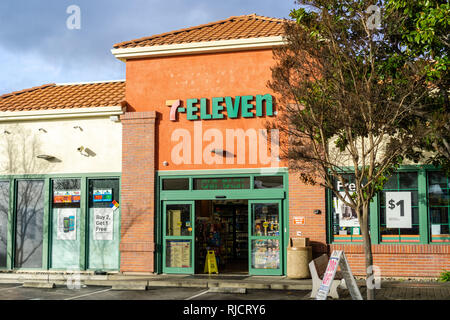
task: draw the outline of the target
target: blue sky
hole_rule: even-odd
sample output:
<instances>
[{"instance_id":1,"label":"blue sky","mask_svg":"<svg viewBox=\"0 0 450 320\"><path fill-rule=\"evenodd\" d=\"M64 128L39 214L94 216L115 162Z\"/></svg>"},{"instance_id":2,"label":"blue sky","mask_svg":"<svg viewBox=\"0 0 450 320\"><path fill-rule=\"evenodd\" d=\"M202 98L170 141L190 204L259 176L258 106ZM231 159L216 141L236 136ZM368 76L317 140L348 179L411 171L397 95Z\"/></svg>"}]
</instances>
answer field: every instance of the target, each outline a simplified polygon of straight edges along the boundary
<instances>
[{"instance_id":1,"label":"blue sky","mask_svg":"<svg viewBox=\"0 0 450 320\"><path fill-rule=\"evenodd\" d=\"M0 0L0 95L2 94L48 83L74 82L125 79L125 64L114 58L110 51L115 43L223 19L233 16L253 13L270 17L287 18L291 9L296 7L294 0L130 0L126 1L108 0ZM81 11L81 29L67 29L66 22L70 15L66 11L70 5L77 5Z\"/></svg>"}]
</instances>

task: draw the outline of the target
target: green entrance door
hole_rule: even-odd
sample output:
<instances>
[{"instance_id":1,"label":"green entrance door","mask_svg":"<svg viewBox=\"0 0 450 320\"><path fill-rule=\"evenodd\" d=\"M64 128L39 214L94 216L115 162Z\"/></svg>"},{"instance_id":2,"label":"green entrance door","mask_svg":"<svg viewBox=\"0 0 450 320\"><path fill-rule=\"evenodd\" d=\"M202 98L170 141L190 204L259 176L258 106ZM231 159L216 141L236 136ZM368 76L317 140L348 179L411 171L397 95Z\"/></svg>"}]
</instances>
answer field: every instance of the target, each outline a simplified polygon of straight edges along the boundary
<instances>
[{"instance_id":1,"label":"green entrance door","mask_svg":"<svg viewBox=\"0 0 450 320\"><path fill-rule=\"evenodd\" d=\"M252 275L282 275L282 257L281 253L282 243L282 237L281 200L254 200L248 202L249 208L249 233L249 273Z\"/></svg>"},{"instance_id":2,"label":"green entrance door","mask_svg":"<svg viewBox=\"0 0 450 320\"><path fill-rule=\"evenodd\" d=\"M194 252L195 218L194 214L195 210L195 201L165 201L163 205L163 228L164 232L163 237L164 246L163 255L163 273L175 273L194 274Z\"/></svg>"}]
</instances>

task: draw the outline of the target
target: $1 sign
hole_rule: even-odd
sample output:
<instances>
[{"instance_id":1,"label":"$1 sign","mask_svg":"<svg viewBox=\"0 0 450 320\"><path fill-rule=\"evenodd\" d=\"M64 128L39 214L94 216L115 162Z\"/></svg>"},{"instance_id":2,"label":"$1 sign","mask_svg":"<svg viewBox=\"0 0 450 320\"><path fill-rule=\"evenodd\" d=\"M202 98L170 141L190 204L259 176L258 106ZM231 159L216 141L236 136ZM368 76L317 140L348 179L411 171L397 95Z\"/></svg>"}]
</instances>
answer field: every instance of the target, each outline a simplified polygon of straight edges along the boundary
<instances>
[{"instance_id":1,"label":"$1 sign","mask_svg":"<svg viewBox=\"0 0 450 320\"><path fill-rule=\"evenodd\" d=\"M411 192L386 192L386 228L412 228L412 219L411 196Z\"/></svg>"},{"instance_id":2,"label":"$1 sign","mask_svg":"<svg viewBox=\"0 0 450 320\"><path fill-rule=\"evenodd\" d=\"M396 204L394 199L392 199L388 201L389 205L389 209L393 209L397 206L400 206L400 216L403 217L404 217L404 200L400 200Z\"/></svg>"}]
</instances>

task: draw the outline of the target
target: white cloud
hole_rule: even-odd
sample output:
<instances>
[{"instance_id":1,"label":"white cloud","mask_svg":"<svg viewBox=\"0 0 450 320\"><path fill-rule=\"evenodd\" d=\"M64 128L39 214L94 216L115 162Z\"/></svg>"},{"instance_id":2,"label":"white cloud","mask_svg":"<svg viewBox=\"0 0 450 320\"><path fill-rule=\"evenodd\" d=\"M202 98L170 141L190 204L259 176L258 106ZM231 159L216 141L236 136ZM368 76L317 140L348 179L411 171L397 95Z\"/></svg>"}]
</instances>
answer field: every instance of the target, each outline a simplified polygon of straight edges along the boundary
<instances>
[{"instance_id":1,"label":"white cloud","mask_svg":"<svg viewBox=\"0 0 450 320\"><path fill-rule=\"evenodd\" d=\"M113 57L109 63L97 64L94 61L90 64L84 59L67 64L63 59L50 59L40 54L33 51L21 52L12 52L0 47L0 61L3 61L0 83L0 94L2 94L48 83L59 83L85 81L125 79L123 62L115 61Z\"/></svg>"},{"instance_id":2,"label":"white cloud","mask_svg":"<svg viewBox=\"0 0 450 320\"><path fill-rule=\"evenodd\" d=\"M0 0L0 94L52 82L72 82L121 79L125 78L125 64L115 59L110 52L113 44L120 42L224 19L231 16L254 13L267 16L278 17L287 16L294 5L294 1L254 0L243 1L239 0L220 1L202 0L172 0L168 1L152 0L113 1L107 0L79 0L75 3L71 0L41 0L37 2L22 0ZM72 4L77 4L81 9L81 30L66 29L67 7Z\"/></svg>"}]
</instances>

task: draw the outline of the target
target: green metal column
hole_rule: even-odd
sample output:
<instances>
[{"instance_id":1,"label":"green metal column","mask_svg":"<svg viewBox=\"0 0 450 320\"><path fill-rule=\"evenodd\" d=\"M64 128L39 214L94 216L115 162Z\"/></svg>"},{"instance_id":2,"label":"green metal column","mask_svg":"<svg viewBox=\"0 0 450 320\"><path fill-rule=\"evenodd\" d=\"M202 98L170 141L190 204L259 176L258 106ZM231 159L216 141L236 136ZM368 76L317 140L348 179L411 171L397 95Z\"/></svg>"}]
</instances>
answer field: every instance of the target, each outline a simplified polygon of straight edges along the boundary
<instances>
[{"instance_id":1,"label":"green metal column","mask_svg":"<svg viewBox=\"0 0 450 320\"><path fill-rule=\"evenodd\" d=\"M80 253L79 262L80 270L85 270L86 268L87 250L88 248L86 243L87 223L86 215L88 202L89 190L88 191L87 177L83 177L81 180L81 185L80 187L81 191L80 208Z\"/></svg>"},{"instance_id":2,"label":"green metal column","mask_svg":"<svg viewBox=\"0 0 450 320\"><path fill-rule=\"evenodd\" d=\"M370 204L370 222L369 220L370 226L369 225L370 230L371 240L372 244L379 244L379 209L378 211L379 205L379 197L377 193Z\"/></svg>"},{"instance_id":3,"label":"green metal column","mask_svg":"<svg viewBox=\"0 0 450 320\"><path fill-rule=\"evenodd\" d=\"M15 179L11 179L10 182L9 205L8 212L7 247L7 269L11 271L13 267L14 255L14 237L15 221L14 217L15 207Z\"/></svg>"},{"instance_id":4,"label":"green metal column","mask_svg":"<svg viewBox=\"0 0 450 320\"><path fill-rule=\"evenodd\" d=\"M49 178L44 178L44 205L43 230L42 257L43 261L42 265L42 269L48 270L49 266L49 253L51 242L51 226L49 222L50 220L50 190L51 186Z\"/></svg>"},{"instance_id":5,"label":"green metal column","mask_svg":"<svg viewBox=\"0 0 450 320\"><path fill-rule=\"evenodd\" d=\"M424 244L428 243L428 233L429 227L427 204L427 188L426 184L427 182L426 177L426 173L425 168L421 167L418 173L418 186L419 208L419 222L420 244Z\"/></svg>"}]
</instances>

